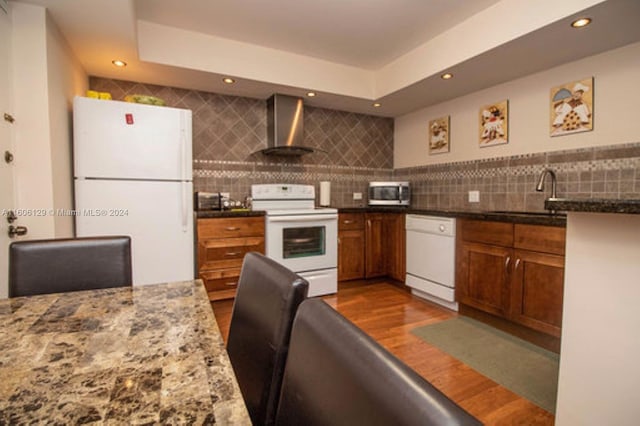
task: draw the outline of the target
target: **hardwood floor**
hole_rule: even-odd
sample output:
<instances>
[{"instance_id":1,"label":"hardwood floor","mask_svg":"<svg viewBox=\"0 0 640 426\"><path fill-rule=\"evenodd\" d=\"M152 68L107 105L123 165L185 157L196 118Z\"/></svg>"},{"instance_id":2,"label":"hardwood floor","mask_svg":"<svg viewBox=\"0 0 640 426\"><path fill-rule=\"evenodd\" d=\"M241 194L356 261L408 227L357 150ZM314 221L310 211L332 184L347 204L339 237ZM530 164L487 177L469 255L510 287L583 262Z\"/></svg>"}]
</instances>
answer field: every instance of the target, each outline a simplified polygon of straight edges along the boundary
<instances>
[{"instance_id":1,"label":"hardwood floor","mask_svg":"<svg viewBox=\"0 0 640 426\"><path fill-rule=\"evenodd\" d=\"M459 361L411 334L410 330L419 326L439 322L456 316L458 314L416 297L387 282L370 283L358 281L354 282L340 283L337 295L325 296L324 300L359 327L457 403L487 425L550 425L554 423L554 416L492 381ZM221 331L226 341L228 332L233 300L211 302Z\"/></svg>"}]
</instances>

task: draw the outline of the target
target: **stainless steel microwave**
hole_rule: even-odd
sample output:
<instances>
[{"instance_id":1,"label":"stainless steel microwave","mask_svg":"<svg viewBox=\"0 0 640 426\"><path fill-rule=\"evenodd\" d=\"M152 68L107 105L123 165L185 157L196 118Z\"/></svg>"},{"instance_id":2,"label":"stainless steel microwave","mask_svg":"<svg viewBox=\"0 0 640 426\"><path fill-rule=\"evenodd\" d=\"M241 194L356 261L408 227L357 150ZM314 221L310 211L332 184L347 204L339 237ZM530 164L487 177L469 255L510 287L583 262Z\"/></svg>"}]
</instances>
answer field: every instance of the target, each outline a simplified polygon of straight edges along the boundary
<instances>
[{"instance_id":1,"label":"stainless steel microwave","mask_svg":"<svg viewBox=\"0 0 640 426\"><path fill-rule=\"evenodd\" d=\"M368 204L372 206L410 206L410 183L405 181L405 182L369 182L368 199Z\"/></svg>"}]
</instances>

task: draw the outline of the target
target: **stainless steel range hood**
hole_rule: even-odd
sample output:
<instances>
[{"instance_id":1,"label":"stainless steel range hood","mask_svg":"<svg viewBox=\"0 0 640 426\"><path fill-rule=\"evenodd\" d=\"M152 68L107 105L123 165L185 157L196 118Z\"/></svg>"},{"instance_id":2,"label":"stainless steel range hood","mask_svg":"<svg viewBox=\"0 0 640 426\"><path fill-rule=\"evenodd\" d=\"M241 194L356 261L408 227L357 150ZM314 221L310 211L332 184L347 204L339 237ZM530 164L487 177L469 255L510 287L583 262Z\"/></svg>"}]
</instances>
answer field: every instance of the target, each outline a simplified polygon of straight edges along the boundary
<instances>
[{"instance_id":1,"label":"stainless steel range hood","mask_svg":"<svg viewBox=\"0 0 640 426\"><path fill-rule=\"evenodd\" d=\"M303 100L296 97L278 94L275 94L267 100L267 117L268 133L267 148L261 151L264 155L299 156L317 151L313 148L303 146L303 119L304 115L303 106Z\"/></svg>"}]
</instances>

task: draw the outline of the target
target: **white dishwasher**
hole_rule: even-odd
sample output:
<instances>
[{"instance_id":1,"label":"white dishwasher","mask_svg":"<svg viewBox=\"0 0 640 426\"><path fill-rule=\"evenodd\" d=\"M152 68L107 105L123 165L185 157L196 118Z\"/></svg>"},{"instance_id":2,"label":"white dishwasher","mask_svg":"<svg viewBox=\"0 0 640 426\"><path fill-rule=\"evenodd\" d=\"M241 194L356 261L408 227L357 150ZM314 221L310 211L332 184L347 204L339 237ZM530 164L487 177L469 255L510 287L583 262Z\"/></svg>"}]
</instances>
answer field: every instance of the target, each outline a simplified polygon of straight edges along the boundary
<instances>
[{"instance_id":1,"label":"white dishwasher","mask_svg":"<svg viewBox=\"0 0 640 426\"><path fill-rule=\"evenodd\" d=\"M458 305L455 299L455 218L414 215L406 215L406 285L412 288L412 294L439 304L453 310L458 310Z\"/></svg>"}]
</instances>

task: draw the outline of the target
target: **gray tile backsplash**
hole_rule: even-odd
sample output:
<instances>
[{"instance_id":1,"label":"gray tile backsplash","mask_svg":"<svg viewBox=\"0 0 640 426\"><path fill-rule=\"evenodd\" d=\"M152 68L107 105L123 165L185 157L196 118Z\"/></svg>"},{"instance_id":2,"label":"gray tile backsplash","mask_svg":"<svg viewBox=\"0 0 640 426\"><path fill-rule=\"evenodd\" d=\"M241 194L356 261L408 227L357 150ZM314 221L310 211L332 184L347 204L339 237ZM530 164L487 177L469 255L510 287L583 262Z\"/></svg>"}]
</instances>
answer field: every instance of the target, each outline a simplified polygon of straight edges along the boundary
<instances>
[{"instance_id":1,"label":"gray tile backsplash","mask_svg":"<svg viewBox=\"0 0 640 426\"><path fill-rule=\"evenodd\" d=\"M557 192L559 197L590 198L640 199L640 142L617 145L533 154L482 160L398 169L394 171L393 178L407 180L412 183L413 192L412 207L422 209L544 211L544 201L550 194L550 181L546 183L544 192L536 192L535 187L541 171L548 166L557 173ZM468 193L471 189L480 191L480 203L468 203Z\"/></svg>"},{"instance_id":2,"label":"gray tile backsplash","mask_svg":"<svg viewBox=\"0 0 640 426\"><path fill-rule=\"evenodd\" d=\"M91 90L110 92L115 100L121 100L128 94L146 94L162 98L171 106L191 109L193 113L194 186L196 190L230 192L233 198L242 199L250 193L250 185L256 183L297 183L318 185L320 181L331 181L331 205L338 207L353 207L365 204L368 181L393 179L410 181L412 185L412 207L423 209L479 210L517 210L544 211L544 198L549 196L550 184L542 194L534 190L540 172L547 166L556 171L558 178L558 196L590 198L640 198L640 143L634 143L542 153L397 169L393 170L393 119L305 106L305 145L319 148L327 153L316 153L293 159L289 158L266 157L255 152L266 147L266 101L262 100L101 78L90 77ZM469 190L480 190L480 203L468 203ZM364 200L353 201L353 192L362 192Z\"/></svg>"},{"instance_id":3,"label":"gray tile backsplash","mask_svg":"<svg viewBox=\"0 0 640 426\"><path fill-rule=\"evenodd\" d=\"M332 204L339 206L359 206L363 201L353 201L353 192L362 192L365 199L368 181L387 179L392 175L394 119L305 106L304 123L304 144L324 151L297 158L267 157L257 151L267 147L267 114L266 101L262 100L117 80L91 77L90 82L91 90L110 92L114 100L123 100L125 96L132 94L152 95L163 99L168 106L191 109L193 113L194 188L198 190L230 192L232 198L243 199L250 191L250 185L256 183L297 183L318 185L319 181L327 180L332 182Z\"/></svg>"}]
</instances>

